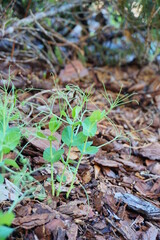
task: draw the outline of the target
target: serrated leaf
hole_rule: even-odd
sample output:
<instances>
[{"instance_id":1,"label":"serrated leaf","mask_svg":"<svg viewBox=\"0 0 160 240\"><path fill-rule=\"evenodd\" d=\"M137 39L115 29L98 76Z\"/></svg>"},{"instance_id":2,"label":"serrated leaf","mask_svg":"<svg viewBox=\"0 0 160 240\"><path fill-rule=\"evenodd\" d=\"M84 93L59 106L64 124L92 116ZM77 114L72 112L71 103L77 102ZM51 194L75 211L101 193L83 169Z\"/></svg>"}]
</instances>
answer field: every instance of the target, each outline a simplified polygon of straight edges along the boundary
<instances>
[{"instance_id":1,"label":"serrated leaf","mask_svg":"<svg viewBox=\"0 0 160 240\"><path fill-rule=\"evenodd\" d=\"M57 120L57 118L58 117L54 116L50 119L49 124L49 129L51 132L52 133L56 132L58 130L62 123L61 121Z\"/></svg>"},{"instance_id":2,"label":"serrated leaf","mask_svg":"<svg viewBox=\"0 0 160 240\"><path fill-rule=\"evenodd\" d=\"M62 141L68 146L70 146L72 144L71 139L72 134L72 130L71 126L67 126L67 128L66 126L62 132Z\"/></svg>"},{"instance_id":3,"label":"serrated leaf","mask_svg":"<svg viewBox=\"0 0 160 240\"><path fill-rule=\"evenodd\" d=\"M86 136L91 137L95 136L97 129L97 123L91 121L90 118L91 117L89 117L85 118L86 119L82 122L83 130L83 134Z\"/></svg>"},{"instance_id":4,"label":"serrated leaf","mask_svg":"<svg viewBox=\"0 0 160 240\"><path fill-rule=\"evenodd\" d=\"M11 159L4 159L5 166L6 165L11 166L15 168L19 169L19 167L15 160Z\"/></svg>"}]
</instances>

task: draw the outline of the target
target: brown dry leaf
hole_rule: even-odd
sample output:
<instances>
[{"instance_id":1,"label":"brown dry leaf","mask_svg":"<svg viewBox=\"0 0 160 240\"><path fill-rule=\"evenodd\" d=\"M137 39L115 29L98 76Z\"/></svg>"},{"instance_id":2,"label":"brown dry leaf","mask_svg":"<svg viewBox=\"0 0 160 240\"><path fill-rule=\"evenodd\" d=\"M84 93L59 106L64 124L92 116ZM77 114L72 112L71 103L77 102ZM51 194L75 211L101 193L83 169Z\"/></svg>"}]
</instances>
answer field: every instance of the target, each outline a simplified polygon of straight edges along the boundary
<instances>
[{"instance_id":1,"label":"brown dry leaf","mask_svg":"<svg viewBox=\"0 0 160 240\"><path fill-rule=\"evenodd\" d=\"M102 170L104 175L115 179L117 177L115 173L109 168L107 167L103 167Z\"/></svg>"},{"instance_id":2,"label":"brown dry leaf","mask_svg":"<svg viewBox=\"0 0 160 240\"><path fill-rule=\"evenodd\" d=\"M146 147L142 148L139 150L139 154L143 156L144 157L149 158L151 160L160 160L160 143L156 142L154 143L153 143Z\"/></svg>"},{"instance_id":3,"label":"brown dry leaf","mask_svg":"<svg viewBox=\"0 0 160 240\"><path fill-rule=\"evenodd\" d=\"M94 208L97 210L95 211L101 212L103 206L102 197L103 196L102 192L95 192L94 197L93 195Z\"/></svg>"},{"instance_id":4,"label":"brown dry leaf","mask_svg":"<svg viewBox=\"0 0 160 240\"><path fill-rule=\"evenodd\" d=\"M73 60L75 61L71 61L71 63L66 65L64 70L61 70L59 76L59 77L62 82L68 82L72 80L76 80L80 78L82 78L88 75L89 73L87 69L88 68L85 68L79 60Z\"/></svg>"},{"instance_id":5,"label":"brown dry leaf","mask_svg":"<svg viewBox=\"0 0 160 240\"><path fill-rule=\"evenodd\" d=\"M100 159L100 157L96 157L94 158L94 162L97 164L105 167L118 168L121 166L123 166L123 164L121 164L121 163L106 159L108 158L104 156L103 155Z\"/></svg>"},{"instance_id":6,"label":"brown dry leaf","mask_svg":"<svg viewBox=\"0 0 160 240\"><path fill-rule=\"evenodd\" d=\"M46 225L46 229L50 230L51 231L52 231L59 228L59 227L62 228L66 228L65 224L64 223L61 219L54 219L52 220L48 223Z\"/></svg>"},{"instance_id":7,"label":"brown dry leaf","mask_svg":"<svg viewBox=\"0 0 160 240\"><path fill-rule=\"evenodd\" d=\"M72 160L75 160L79 158L79 156L77 152L78 151L73 150L75 149L73 147L70 152L69 158Z\"/></svg>"},{"instance_id":8,"label":"brown dry leaf","mask_svg":"<svg viewBox=\"0 0 160 240\"><path fill-rule=\"evenodd\" d=\"M94 169L95 175L95 179L97 179L100 171L101 169L99 165L95 164L94 165Z\"/></svg>"},{"instance_id":9,"label":"brown dry leaf","mask_svg":"<svg viewBox=\"0 0 160 240\"><path fill-rule=\"evenodd\" d=\"M144 82L140 82L136 84L135 84L128 89L129 92L135 92L143 90L146 85L146 83Z\"/></svg>"},{"instance_id":10,"label":"brown dry leaf","mask_svg":"<svg viewBox=\"0 0 160 240\"><path fill-rule=\"evenodd\" d=\"M42 214L37 214L29 215L22 217L18 217L13 220L13 224L17 226L21 226L21 228L27 229L31 229L37 226L40 226L45 224L49 222L50 220L55 218L56 216L56 214L54 213L40 213Z\"/></svg>"},{"instance_id":11,"label":"brown dry leaf","mask_svg":"<svg viewBox=\"0 0 160 240\"><path fill-rule=\"evenodd\" d=\"M151 164L147 169L153 174L160 175L160 163L158 162L154 162L156 163ZM152 160L152 162L153 162L153 161Z\"/></svg>"},{"instance_id":12,"label":"brown dry leaf","mask_svg":"<svg viewBox=\"0 0 160 240\"><path fill-rule=\"evenodd\" d=\"M88 214L93 215L92 210L90 206L86 205L86 200L75 200L70 202L65 205L60 206L58 209L61 213L64 213L68 215L72 215L76 217L88 216Z\"/></svg>"},{"instance_id":13,"label":"brown dry leaf","mask_svg":"<svg viewBox=\"0 0 160 240\"><path fill-rule=\"evenodd\" d=\"M134 163L132 160L132 156L130 159L126 160L118 158L117 161L125 165L125 166L130 168L134 171L145 171L146 169L146 167L139 163L140 164Z\"/></svg>"},{"instance_id":14,"label":"brown dry leaf","mask_svg":"<svg viewBox=\"0 0 160 240\"><path fill-rule=\"evenodd\" d=\"M54 169L55 167L59 175L61 175L64 169L64 164L61 162L59 161L54 163ZM66 169L65 172L64 176L65 175L66 176L66 180L65 184L70 184L72 181L73 175L70 171Z\"/></svg>"},{"instance_id":15,"label":"brown dry leaf","mask_svg":"<svg viewBox=\"0 0 160 240\"><path fill-rule=\"evenodd\" d=\"M84 184L85 182L85 184L90 182L92 178L91 176L91 172L92 171L88 170L86 171L84 172L86 173L83 173L82 177L81 177L83 181Z\"/></svg>"}]
</instances>

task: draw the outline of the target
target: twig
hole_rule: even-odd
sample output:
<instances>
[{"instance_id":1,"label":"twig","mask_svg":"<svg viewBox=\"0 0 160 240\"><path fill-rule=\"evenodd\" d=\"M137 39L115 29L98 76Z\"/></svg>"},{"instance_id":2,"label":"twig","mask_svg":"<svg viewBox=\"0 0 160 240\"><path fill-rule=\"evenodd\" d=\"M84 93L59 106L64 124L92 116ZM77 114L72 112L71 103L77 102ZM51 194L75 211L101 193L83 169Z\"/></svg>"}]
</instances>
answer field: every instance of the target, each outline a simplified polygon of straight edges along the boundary
<instances>
[{"instance_id":1,"label":"twig","mask_svg":"<svg viewBox=\"0 0 160 240\"><path fill-rule=\"evenodd\" d=\"M59 7L60 6L55 7L50 10L46 12L39 12L35 14L35 18L31 15L16 22L11 26L6 29L3 34L5 34L2 36L8 35L6 34L11 34L22 25L25 26L34 22L36 18L36 21L40 20L46 17L51 17L59 13L65 12L70 9L80 4L82 4L83 1L76 1L72 3L68 3L63 5Z\"/></svg>"}]
</instances>

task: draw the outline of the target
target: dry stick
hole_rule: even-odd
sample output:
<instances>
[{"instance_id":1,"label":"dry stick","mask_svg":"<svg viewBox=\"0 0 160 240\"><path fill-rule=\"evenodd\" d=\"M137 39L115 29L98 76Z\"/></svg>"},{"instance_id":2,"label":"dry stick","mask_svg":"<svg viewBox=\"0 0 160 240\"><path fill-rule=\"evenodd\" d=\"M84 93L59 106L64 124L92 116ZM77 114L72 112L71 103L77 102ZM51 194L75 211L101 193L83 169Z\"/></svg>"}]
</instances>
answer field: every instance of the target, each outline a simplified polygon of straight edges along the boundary
<instances>
[{"instance_id":1,"label":"dry stick","mask_svg":"<svg viewBox=\"0 0 160 240\"><path fill-rule=\"evenodd\" d=\"M29 0L28 3L27 8L25 14L24 18L25 17L26 18L28 14L28 13L32 0Z\"/></svg>"},{"instance_id":2,"label":"dry stick","mask_svg":"<svg viewBox=\"0 0 160 240\"><path fill-rule=\"evenodd\" d=\"M68 3L59 7L60 6L56 7L55 7L50 10L46 12L39 12L35 14L35 18L32 17L34 16L29 16L20 20L16 22L11 26L6 29L6 31L4 31L4 35L3 36L7 35L8 34L12 34L17 28L18 30L18 27L22 25L25 26L34 22L36 18L36 21L40 20L46 17L51 17L59 13L65 12L66 11L76 6L77 5L81 4L84 2L82 1L76 1L72 3Z\"/></svg>"}]
</instances>

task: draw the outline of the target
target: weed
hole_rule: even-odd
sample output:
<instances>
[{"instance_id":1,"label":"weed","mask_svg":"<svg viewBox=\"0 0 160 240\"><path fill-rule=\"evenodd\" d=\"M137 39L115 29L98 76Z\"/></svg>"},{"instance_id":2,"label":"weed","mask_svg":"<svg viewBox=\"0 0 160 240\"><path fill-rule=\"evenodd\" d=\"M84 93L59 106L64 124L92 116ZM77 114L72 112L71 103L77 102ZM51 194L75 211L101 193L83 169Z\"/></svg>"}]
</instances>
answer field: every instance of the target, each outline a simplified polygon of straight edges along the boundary
<instances>
[{"instance_id":1,"label":"weed","mask_svg":"<svg viewBox=\"0 0 160 240\"><path fill-rule=\"evenodd\" d=\"M14 218L14 214L11 212L5 212L7 213L0 212L0 238L1 240L5 240L6 238L10 236L10 235L14 230L13 228L9 227L11 224Z\"/></svg>"}]
</instances>

